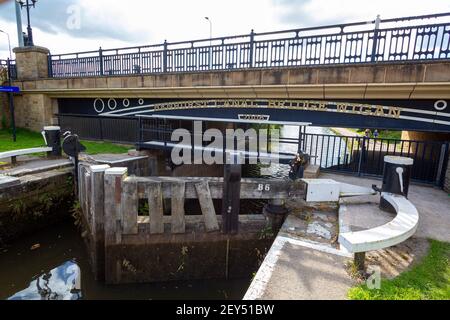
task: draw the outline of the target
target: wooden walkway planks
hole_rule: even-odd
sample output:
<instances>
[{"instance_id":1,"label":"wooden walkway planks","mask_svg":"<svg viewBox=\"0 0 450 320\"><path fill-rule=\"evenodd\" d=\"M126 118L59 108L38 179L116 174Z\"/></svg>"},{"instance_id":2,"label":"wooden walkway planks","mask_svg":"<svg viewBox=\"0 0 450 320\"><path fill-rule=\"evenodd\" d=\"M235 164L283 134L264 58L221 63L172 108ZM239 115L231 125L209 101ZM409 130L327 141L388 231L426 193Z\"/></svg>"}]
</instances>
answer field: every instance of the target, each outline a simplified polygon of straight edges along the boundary
<instances>
[{"instance_id":1,"label":"wooden walkway planks","mask_svg":"<svg viewBox=\"0 0 450 320\"><path fill-rule=\"evenodd\" d=\"M180 181L178 182L174 182L171 187L172 189L171 207L172 213L171 222L172 220L171 227L171 233L185 233L185 213L184 209L185 195L185 187L186 185L184 181Z\"/></svg>"},{"instance_id":2,"label":"wooden walkway planks","mask_svg":"<svg viewBox=\"0 0 450 320\"><path fill-rule=\"evenodd\" d=\"M162 187L160 182L152 182L147 185L147 190L149 210L150 234L160 234L164 233L163 212L163 206Z\"/></svg>"},{"instance_id":3,"label":"wooden walkway planks","mask_svg":"<svg viewBox=\"0 0 450 320\"><path fill-rule=\"evenodd\" d=\"M121 207L123 223L123 234L138 234L137 216L138 218L138 206L137 185L137 181L129 178L123 183L122 200Z\"/></svg>"},{"instance_id":4,"label":"wooden walkway planks","mask_svg":"<svg viewBox=\"0 0 450 320\"><path fill-rule=\"evenodd\" d=\"M202 181L195 184L195 188L197 192L198 197L202 213L204 219L205 227L207 232L218 231L219 227L217 218L213 202L210 191L209 185L207 181Z\"/></svg>"}]
</instances>

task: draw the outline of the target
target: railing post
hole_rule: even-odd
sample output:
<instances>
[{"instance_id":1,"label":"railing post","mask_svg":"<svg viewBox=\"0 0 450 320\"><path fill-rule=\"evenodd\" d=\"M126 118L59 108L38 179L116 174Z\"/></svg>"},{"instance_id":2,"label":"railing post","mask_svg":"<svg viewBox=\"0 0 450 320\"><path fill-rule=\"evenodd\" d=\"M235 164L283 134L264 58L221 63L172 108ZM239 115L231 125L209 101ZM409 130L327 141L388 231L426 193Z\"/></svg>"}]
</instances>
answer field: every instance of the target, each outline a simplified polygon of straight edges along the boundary
<instances>
[{"instance_id":1,"label":"railing post","mask_svg":"<svg viewBox=\"0 0 450 320\"><path fill-rule=\"evenodd\" d=\"M255 37L254 29L252 29L250 35L250 40L249 57L249 67L252 68L254 67L254 35Z\"/></svg>"},{"instance_id":2,"label":"railing post","mask_svg":"<svg viewBox=\"0 0 450 320\"><path fill-rule=\"evenodd\" d=\"M14 100L13 93L11 92L10 91L8 95L9 99L9 103L11 122L11 128L13 132L13 142L16 142L16 132L15 115ZM9 58L7 60L7 72L8 82L9 86L13 86L12 85L11 62Z\"/></svg>"},{"instance_id":3,"label":"railing post","mask_svg":"<svg viewBox=\"0 0 450 320\"><path fill-rule=\"evenodd\" d=\"M103 118L100 117L98 118L99 124L98 128L99 126L100 136L100 140L102 141L104 140L103 129Z\"/></svg>"},{"instance_id":4,"label":"railing post","mask_svg":"<svg viewBox=\"0 0 450 320\"><path fill-rule=\"evenodd\" d=\"M140 116L138 116L138 140L139 144L143 143L143 132L142 121L142 117Z\"/></svg>"},{"instance_id":5,"label":"railing post","mask_svg":"<svg viewBox=\"0 0 450 320\"><path fill-rule=\"evenodd\" d=\"M99 55L100 71L100 75L103 76L104 74L103 57L103 51L101 47L99 49Z\"/></svg>"},{"instance_id":6,"label":"railing post","mask_svg":"<svg viewBox=\"0 0 450 320\"><path fill-rule=\"evenodd\" d=\"M47 57L48 57L48 77L51 78L53 77L52 59L52 56L50 52Z\"/></svg>"},{"instance_id":7,"label":"railing post","mask_svg":"<svg viewBox=\"0 0 450 320\"><path fill-rule=\"evenodd\" d=\"M166 73L168 68L167 64L168 60L168 47L167 40L164 41L163 58L163 72Z\"/></svg>"},{"instance_id":8,"label":"railing post","mask_svg":"<svg viewBox=\"0 0 450 320\"><path fill-rule=\"evenodd\" d=\"M377 17L375 21L374 35L373 40L373 44L371 56L371 62L376 62L376 57L378 42L379 33L380 21L381 23L380 15L377 15Z\"/></svg>"},{"instance_id":9,"label":"railing post","mask_svg":"<svg viewBox=\"0 0 450 320\"><path fill-rule=\"evenodd\" d=\"M361 176L361 174L363 158L365 156L366 148L366 136L364 136L362 142L360 152L358 167L358 176Z\"/></svg>"}]
</instances>

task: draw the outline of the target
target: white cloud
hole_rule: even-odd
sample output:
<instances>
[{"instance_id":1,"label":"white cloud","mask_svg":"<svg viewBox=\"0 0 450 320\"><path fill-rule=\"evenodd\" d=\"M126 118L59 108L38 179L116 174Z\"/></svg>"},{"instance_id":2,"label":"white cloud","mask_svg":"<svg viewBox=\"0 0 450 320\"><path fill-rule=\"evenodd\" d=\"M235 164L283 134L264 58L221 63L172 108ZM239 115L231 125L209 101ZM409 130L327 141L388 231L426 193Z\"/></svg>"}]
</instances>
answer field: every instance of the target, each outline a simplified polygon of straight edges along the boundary
<instances>
[{"instance_id":1,"label":"white cloud","mask_svg":"<svg viewBox=\"0 0 450 320\"><path fill-rule=\"evenodd\" d=\"M213 23L213 36L221 36L249 33L252 28L259 32L332 23L372 20L379 13L385 18L450 11L450 3L442 0L429 0L425 3L421 0L343 0L339 1L327 0L168 0L131 0L127 1L113 0L67 0L67 6L74 4L79 5L81 12L80 30L76 33L62 26L70 16L49 17L49 20L61 19L57 29L53 26L53 32L45 31L37 27L33 27L35 43L47 47L54 53L90 50L96 50L100 45L104 48L160 43L166 39L171 42L209 37L209 23L203 18L208 15ZM13 47L17 44L16 26L13 22L0 17L0 28L8 32L11 36ZM0 58L8 55L5 44L7 38L0 34ZM12 10L12 5L0 5L0 10ZM92 37L92 32L97 30L99 35ZM33 10L39 10L40 1ZM40 0L44 1L57 1L61 0Z\"/></svg>"}]
</instances>

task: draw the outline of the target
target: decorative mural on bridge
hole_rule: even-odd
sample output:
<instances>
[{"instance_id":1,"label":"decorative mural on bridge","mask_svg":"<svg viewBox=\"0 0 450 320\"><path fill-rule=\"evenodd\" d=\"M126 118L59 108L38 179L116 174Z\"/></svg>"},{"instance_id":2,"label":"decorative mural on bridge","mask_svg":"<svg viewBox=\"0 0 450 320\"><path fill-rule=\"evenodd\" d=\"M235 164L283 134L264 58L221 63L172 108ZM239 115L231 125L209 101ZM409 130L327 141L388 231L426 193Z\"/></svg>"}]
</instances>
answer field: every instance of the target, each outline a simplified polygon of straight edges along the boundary
<instances>
[{"instance_id":1,"label":"decorative mural on bridge","mask_svg":"<svg viewBox=\"0 0 450 320\"><path fill-rule=\"evenodd\" d=\"M348 100L334 101L312 100L274 99L224 99L190 100L127 98L97 98L95 99L59 99L59 111L61 115L70 115L123 118L135 117L184 120L193 120L235 122L244 122L296 124L303 124L307 123L316 126L324 126L385 129L398 130L408 130L450 132L450 108L446 100Z\"/></svg>"}]
</instances>

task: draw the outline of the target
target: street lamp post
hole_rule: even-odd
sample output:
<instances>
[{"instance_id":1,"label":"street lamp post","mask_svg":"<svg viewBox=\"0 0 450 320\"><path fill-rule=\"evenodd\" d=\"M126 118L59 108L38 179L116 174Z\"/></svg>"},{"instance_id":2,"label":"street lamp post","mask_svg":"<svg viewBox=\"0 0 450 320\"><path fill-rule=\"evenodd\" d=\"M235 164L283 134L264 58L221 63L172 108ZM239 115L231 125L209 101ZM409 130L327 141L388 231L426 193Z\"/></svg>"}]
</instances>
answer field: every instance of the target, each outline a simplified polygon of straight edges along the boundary
<instances>
[{"instance_id":1,"label":"street lamp post","mask_svg":"<svg viewBox=\"0 0 450 320\"><path fill-rule=\"evenodd\" d=\"M209 17L205 17L205 21L206 19L209 23L210 27L210 38L209 55L209 65L210 71L212 68L212 22L210 18Z\"/></svg>"},{"instance_id":2,"label":"street lamp post","mask_svg":"<svg viewBox=\"0 0 450 320\"><path fill-rule=\"evenodd\" d=\"M10 37L8 33L2 30L0 30L0 33L3 33L7 35L8 40L9 54L10 60L12 60L12 55L11 48Z\"/></svg>"},{"instance_id":3,"label":"street lamp post","mask_svg":"<svg viewBox=\"0 0 450 320\"><path fill-rule=\"evenodd\" d=\"M209 22L210 28L210 44L211 46L212 32L212 22L210 18L209 17L205 17L205 19Z\"/></svg>"},{"instance_id":4,"label":"street lamp post","mask_svg":"<svg viewBox=\"0 0 450 320\"><path fill-rule=\"evenodd\" d=\"M16 2L20 4L21 8L24 8L25 6L27 13L27 34L28 34L26 46L32 46L34 45L33 40L32 30L30 22L30 7L32 7L34 8L37 1L38 0L31 0L31 4L30 5L30 0L26 0L26 2L25 2L22 0L16 0Z\"/></svg>"}]
</instances>

